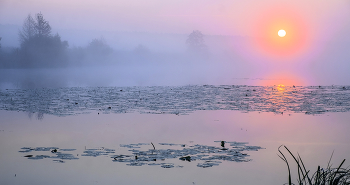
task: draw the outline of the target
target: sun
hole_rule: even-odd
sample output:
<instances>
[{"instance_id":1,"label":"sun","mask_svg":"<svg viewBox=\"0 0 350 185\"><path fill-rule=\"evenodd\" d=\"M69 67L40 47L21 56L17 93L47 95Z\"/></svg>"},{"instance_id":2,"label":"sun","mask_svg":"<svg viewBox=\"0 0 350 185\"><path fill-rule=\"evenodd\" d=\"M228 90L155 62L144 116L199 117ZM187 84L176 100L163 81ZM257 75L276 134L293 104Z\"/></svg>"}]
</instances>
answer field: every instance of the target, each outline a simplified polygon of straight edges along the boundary
<instances>
[{"instance_id":1,"label":"sun","mask_svg":"<svg viewBox=\"0 0 350 185\"><path fill-rule=\"evenodd\" d=\"M284 37L286 35L286 31L282 29L278 31L278 34L280 37Z\"/></svg>"}]
</instances>

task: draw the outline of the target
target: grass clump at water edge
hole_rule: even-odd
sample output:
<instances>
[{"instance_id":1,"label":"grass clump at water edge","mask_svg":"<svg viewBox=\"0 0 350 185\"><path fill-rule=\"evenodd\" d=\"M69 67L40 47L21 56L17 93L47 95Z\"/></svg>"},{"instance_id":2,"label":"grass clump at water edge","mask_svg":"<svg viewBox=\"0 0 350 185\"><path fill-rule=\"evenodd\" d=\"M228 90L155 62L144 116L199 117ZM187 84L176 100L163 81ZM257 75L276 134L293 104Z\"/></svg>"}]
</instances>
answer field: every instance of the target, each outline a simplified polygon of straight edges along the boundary
<instances>
[{"instance_id":1,"label":"grass clump at water edge","mask_svg":"<svg viewBox=\"0 0 350 185\"><path fill-rule=\"evenodd\" d=\"M285 156L280 150L282 146L284 147L293 158L295 161L297 165L298 175L298 184L301 185L350 185L350 170L347 166L347 168L342 168L343 165L345 161L345 159L342 161L340 165L336 168L332 168L330 164L333 154L333 152L327 166L328 167L324 169L319 166L318 166L317 170L312 176L309 174L310 170L306 170L305 166L299 154L296 158L291 151L290 151L286 146L282 145L278 148L278 150L281 155L277 155L285 162L286 162L288 170L288 183L285 183L289 185L294 185L291 180L291 173L289 164L286 157Z\"/></svg>"}]
</instances>

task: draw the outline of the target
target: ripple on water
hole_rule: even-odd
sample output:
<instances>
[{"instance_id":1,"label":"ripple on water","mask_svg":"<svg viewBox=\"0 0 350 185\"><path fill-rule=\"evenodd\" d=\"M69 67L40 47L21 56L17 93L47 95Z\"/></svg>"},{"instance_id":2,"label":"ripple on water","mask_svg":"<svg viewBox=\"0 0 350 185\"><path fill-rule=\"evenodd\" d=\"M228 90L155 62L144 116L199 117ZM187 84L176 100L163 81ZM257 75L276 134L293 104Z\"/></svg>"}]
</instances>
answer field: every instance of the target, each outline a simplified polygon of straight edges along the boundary
<instances>
[{"instance_id":1,"label":"ripple on water","mask_svg":"<svg viewBox=\"0 0 350 185\"><path fill-rule=\"evenodd\" d=\"M346 112L350 110L350 86L286 86L282 89L277 88L277 86L263 86L225 85L219 86L205 85L201 86L194 85L190 86L166 87L168 86L149 87L84 87L48 89L44 88L40 89L16 89L0 90L0 110L21 111L33 113L38 112L38 118L43 118L43 114L50 114L60 116L64 116L78 114L85 114L94 111L101 113L120 113L135 112L153 114L187 114L199 110L237 110L245 112L251 111L272 112L279 114L283 114L283 112L293 112L311 114L322 114L326 112Z\"/></svg>"}]
</instances>

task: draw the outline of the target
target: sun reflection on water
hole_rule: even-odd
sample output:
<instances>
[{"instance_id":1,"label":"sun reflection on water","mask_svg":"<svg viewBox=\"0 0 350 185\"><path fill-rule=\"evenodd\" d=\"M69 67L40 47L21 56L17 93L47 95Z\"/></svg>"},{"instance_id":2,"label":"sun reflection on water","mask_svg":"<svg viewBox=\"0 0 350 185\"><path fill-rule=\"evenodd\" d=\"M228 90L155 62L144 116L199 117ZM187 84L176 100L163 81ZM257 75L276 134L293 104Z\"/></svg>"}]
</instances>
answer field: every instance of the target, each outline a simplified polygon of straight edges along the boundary
<instances>
[{"instance_id":1,"label":"sun reflection on water","mask_svg":"<svg viewBox=\"0 0 350 185\"><path fill-rule=\"evenodd\" d=\"M277 86L277 90L281 92L283 92L285 90L285 86L282 84L278 85Z\"/></svg>"}]
</instances>

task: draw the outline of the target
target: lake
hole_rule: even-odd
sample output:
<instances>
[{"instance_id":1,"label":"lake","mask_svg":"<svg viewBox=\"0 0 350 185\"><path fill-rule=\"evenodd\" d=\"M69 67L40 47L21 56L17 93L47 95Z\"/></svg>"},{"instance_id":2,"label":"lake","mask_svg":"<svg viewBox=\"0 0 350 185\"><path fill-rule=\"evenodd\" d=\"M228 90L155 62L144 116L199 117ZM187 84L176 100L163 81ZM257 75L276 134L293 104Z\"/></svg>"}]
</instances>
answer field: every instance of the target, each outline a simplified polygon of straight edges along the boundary
<instances>
[{"instance_id":1,"label":"lake","mask_svg":"<svg viewBox=\"0 0 350 185\"><path fill-rule=\"evenodd\" d=\"M350 129L350 86L224 86L198 85L199 86L117 87L86 87L45 89L0 89L0 184L173 184L195 184L199 185L220 184L283 184L288 182L288 173L286 164L277 156L279 146L286 145L294 154L299 153L307 168L314 172L319 164L325 168L333 152L332 164L337 167L343 159L349 160L350 146L350 137L348 133ZM297 173L295 164L286 150L282 150L287 157L292 167L292 179L296 183ZM346 160L344 167L350 165Z\"/></svg>"}]
</instances>

